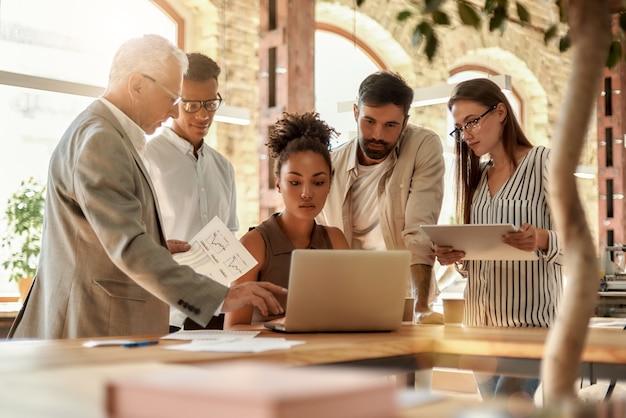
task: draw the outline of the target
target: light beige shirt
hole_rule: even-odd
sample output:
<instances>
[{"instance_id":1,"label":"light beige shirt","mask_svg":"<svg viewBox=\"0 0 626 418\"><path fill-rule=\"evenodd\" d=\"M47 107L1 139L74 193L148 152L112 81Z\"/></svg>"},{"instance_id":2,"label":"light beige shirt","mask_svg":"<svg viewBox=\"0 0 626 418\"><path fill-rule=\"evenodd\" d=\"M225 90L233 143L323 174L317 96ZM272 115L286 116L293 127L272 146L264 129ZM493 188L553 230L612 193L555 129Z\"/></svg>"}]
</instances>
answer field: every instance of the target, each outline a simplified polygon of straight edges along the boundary
<instances>
[{"instance_id":1,"label":"light beige shirt","mask_svg":"<svg viewBox=\"0 0 626 418\"><path fill-rule=\"evenodd\" d=\"M423 224L437 224L442 204L445 168L441 140L434 132L410 123L389 156L389 167L378 179L376 191L378 199L376 211L379 216L382 233L387 249L408 249L412 252L411 264L424 264L432 266L435 259L430 239L419 227ZM339 227L351 243L353 234L352 227L355 213L369 208L354 207L352 186L359 176L357 155L358 141L354 138L331 152L334 174L330 191L325 206L318 218L318 223Z\"/></svg>"}]
</instances>

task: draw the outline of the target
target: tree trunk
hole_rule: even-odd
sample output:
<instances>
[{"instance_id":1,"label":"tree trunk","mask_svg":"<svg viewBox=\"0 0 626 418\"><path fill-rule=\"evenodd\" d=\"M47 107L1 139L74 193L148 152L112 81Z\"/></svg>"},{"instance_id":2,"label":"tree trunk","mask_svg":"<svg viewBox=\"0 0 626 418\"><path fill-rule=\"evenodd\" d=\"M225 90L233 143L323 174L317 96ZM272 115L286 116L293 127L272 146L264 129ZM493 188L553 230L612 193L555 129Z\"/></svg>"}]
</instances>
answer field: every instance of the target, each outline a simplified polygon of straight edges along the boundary
<instances>
[{"instance_id":1,"label":"tree trunk","mask_svg":"<svg viewBox=\"0 0 626 418\"><path fill-rule=\"evenodd\" d=\"M610 19L608 0L568 0L568 18L573 50L573 70L555 133L550 164L550 205L555 217L557 230L565 248L565 274L567 281L558 317L548 335L541 372L544 389L544 403L551 405L575 399L575 384L578 374L582 350L584 346L590 317L596 304L599 285L597 256L573 174L579 161L593 108L600 90L600 80L611 38Z\"/></svg>"}]
</instances>

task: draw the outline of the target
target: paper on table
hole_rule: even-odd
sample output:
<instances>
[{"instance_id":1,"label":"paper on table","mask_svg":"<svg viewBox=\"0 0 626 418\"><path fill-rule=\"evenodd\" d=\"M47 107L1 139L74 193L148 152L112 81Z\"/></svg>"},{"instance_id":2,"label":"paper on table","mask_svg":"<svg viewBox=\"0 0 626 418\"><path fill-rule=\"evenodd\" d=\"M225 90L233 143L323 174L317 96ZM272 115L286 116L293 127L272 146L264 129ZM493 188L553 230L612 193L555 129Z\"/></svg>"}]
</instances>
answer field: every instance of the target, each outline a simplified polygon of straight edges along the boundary
<instances>
[{"instance_id":1,"label":"paper on table","mask_svg":"<svg viewBox=\"0 0 626 418\"><path fill-rule=\"evenodd\" d=\"M213 340L238 338L242 339L247 338L253 338L258 335L261 331L239 331L217 330L181 330L162 337L162 339L183 340Z\"/></svg>"},{"instance_id":2,"label":"paper on table","mask_svg":"<svg viewBox=\"0 0 626 418\"><path fill-rule=\"evenodd\" d=\"M590 327L605 328L603 327L610 328L614 328L622 330L626 328L626 318L592 318L589 324Z\"/></svg>"},{"instance_id":3,"label":"paper on table","mask_svg":"<svg viewBox=\"0 0 626 418\"><path fill-rule=\"evenodd\" d=\"M188 344L171 345L164 348L170 350L193 351L230 352L260 352L272 350L285 350L297 345L306 343L303 341L288 341L283 338L245 338L229 337L211 341L207 340L195 340Z\"/></svg>"},{"instance_id":4,"label":"paper on table","mask_svg":"<svg viewBox=\"0 0 626 418\"><path fill-rule=\"evenodd\" d=\"M189 242L192 248L188 251L174 254L173 258L180 264L188 265L198 273L202 274L226 286L247 272L257 264L256 260L246 249L220 219L216 216L197 234Z\"/></svg>"}]
</instances>

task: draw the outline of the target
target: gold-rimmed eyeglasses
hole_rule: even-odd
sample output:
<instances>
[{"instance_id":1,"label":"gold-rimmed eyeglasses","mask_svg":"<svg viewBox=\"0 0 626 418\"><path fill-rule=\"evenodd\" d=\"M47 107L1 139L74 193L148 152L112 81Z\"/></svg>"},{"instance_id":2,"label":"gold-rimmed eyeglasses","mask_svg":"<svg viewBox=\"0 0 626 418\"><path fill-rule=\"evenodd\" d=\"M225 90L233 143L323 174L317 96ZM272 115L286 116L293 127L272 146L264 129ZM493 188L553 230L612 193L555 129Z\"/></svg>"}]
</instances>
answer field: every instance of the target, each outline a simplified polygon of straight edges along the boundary
<instances>
[{"instance_id":1,"label":"gold-rimmed eyeglasses","mask_svg":"<svg viewBox=\"0 0 626 418\"><path fill-rule=\"evenodd\" d=\"M492 111L496 109L498 105L494 105L491 107L481 115L475 119L469 121L463 125L454 129L454 130L449 133L449 135L459 142L463 141L464 137L464 133L468 131L473 133L477 133L480 128L480 121Z\"/></svg>"},{"instance_id":2,"label":"gold-rimmed eyeglasses","mask_svg":"<svg viewBox=\"0 0 626 418\"><path fill-rule=\"evenodd\" d=\"M194 113L199 111L203 107L209 112L216 111L221 105L223 100L220 94L217 92L218 99L202 100L182 100L183 110L188 113Z\"/></svg>"},{"instance_id":3,"label":"gold-rimmed eyeglasses","mask_svg":"<svg viewBox=\"0 0 626 418\"><path fill-rule=\"evenodd\" d=\"M157 81L152 77L148 75L144 74L141 75L154 83L164 91L171 97L172 101L172 106L178 105L182 100L182 97L179 95L174 93L166 87Z\"/></svg>"}]
</instances>

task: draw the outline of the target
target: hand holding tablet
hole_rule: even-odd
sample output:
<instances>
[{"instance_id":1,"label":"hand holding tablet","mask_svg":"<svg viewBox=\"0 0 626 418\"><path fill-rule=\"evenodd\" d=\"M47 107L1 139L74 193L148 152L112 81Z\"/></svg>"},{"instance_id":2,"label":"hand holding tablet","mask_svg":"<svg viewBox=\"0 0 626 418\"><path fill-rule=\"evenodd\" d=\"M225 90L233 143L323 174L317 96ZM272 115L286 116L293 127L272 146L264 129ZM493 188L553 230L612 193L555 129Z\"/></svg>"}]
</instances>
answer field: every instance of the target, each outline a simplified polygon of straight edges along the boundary
<instances>
[{"instance_id":1,"label":"hand holding tablet","mask_svg":"<svg viewBox=\"0 0 626 418\"><path fill-rule=\"evenodd\" d=\"M462 225L420 225L421 229L426 233L435 244L441 247L446 246L452 247L456 250L465 252L464 260L536 260L538 257L535 251L524 251L507 244L502 241L502 237L509 232L514 232L518 229L513 225L509 224L464 224Z\"/></svg>"}]
</instances>

